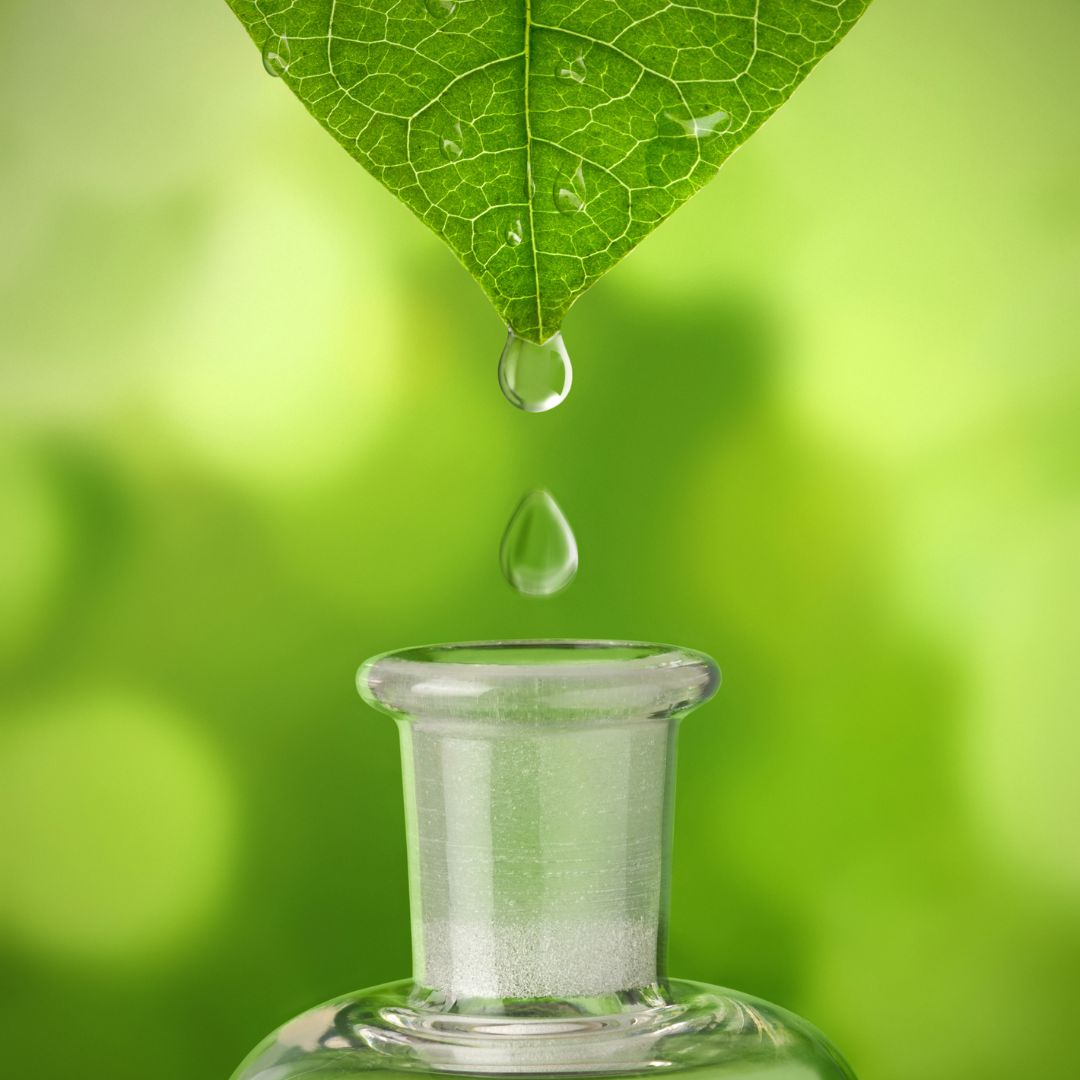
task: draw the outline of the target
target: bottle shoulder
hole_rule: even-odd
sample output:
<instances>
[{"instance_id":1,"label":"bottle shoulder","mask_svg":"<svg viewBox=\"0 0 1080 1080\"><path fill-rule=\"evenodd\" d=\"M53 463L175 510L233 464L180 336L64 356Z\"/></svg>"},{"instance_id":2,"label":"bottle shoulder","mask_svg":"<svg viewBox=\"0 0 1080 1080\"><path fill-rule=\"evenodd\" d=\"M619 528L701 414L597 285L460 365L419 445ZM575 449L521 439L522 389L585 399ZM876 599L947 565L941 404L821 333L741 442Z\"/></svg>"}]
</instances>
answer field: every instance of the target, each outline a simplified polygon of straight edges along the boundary
<instances>
[{"instance_id":1,"label":"bottle shoulder","mask_svg":"<svg viewBox=\"0 0 1080 1080\"><path fill-rule=\"evenodd\" d=\"M400 1080L400 1073L463 1076L634 1076L690 1071L700 1080L854 1080L854 1074L839 1053L812 1024L785 1009L739 991L674 978L642 990L592 999L492 1000L449 1001L407 979L341 996L299 1015L262 1042L234 1075L233 1080L342 1080L363 1075L368 1080Z\"/></svg>"}]
</instances>

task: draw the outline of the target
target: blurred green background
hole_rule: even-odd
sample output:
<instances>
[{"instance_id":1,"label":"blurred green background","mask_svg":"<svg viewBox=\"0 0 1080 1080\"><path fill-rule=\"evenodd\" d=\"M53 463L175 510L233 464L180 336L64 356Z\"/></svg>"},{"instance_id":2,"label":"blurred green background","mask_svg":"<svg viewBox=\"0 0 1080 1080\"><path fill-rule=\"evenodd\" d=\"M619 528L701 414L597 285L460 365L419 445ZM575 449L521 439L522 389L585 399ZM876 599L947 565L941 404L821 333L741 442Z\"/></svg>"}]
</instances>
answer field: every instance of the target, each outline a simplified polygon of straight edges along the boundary
<instances>
[{"instance_id":1,"label":"blurred green background","mask_svg":"<svg viewBox=\"0 0 1080 1080\"><path fill-rule=\"evenodd\" d=\"M272 79L225 4L2 0L0 343L0 1071L5 1077L216 1080L277 1023L321 999L409 971L400 777L393 724L363 708L351 684L356 665L374 651L435 640L544 635L645 637L707 649L725 668L725 688L682 732L674 876L672 972L774 998L818 1022L868 1080L1072 1077L1080 940L1077 652L1080 647L1080 199L1078 4L1049 0L1024 11L1003 0L884 0L714 182L583 299L564 328L577 373L571 398L551 415L520 415L501 399L494 373L503 330L478 290L441 244L357 167ZM549 486L578 532L583 568L569 591L548 602L519 598L499 578L497 548L504 521L526 488Z\"/></svg>"}]
</instances>

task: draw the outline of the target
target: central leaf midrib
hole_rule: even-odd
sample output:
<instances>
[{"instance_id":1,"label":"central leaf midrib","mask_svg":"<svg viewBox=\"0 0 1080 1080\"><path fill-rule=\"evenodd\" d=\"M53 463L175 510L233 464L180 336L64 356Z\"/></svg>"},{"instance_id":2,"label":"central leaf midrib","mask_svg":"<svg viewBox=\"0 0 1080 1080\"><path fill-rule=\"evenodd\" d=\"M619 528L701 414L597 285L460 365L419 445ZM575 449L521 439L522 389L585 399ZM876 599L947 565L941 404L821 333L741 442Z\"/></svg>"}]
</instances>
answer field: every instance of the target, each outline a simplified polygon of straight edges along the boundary
<instances>
[{"instance_id":1,"label":"central leaf midrib","mask_svg":"<svg viewBox=\"0 0 1080 1080\"><path fill-rule=\"evenodd\" d=\"M543 341L544 331L540 297L540 285L534 213L534 203L535 187L533 175L530 89L531 83L531 14L532 0L524 0L524 40L523 44L524 64L523 90L524 106L526 169L526 197L528 216L529 242L531 247L534 282L533 291L536 303L536 333L539 340Z\"/></svg>"}]
</instances>

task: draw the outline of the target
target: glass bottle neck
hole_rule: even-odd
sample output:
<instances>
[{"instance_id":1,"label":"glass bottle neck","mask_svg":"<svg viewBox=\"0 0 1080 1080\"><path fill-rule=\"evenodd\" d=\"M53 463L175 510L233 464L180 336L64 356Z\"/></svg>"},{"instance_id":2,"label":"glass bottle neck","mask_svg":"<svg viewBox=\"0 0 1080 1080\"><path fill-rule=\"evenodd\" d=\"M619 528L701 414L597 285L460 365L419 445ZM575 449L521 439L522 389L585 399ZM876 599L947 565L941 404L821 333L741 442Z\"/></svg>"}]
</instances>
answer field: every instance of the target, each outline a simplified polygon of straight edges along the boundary
<instances>
[{"instance_id":1,"label":"glass bottle neck","mask_svg":"<svg viewBox=\"0 0 1080 1080\"><path fill-rule=\"evenodd\" d=\"M399 721L405 783L415 981L454 1000L592 997L650 988L664 975L675 719L641 719L616 723L547 720L475 723L459 719L420 718Z\"/></svg>"}]
</instances>

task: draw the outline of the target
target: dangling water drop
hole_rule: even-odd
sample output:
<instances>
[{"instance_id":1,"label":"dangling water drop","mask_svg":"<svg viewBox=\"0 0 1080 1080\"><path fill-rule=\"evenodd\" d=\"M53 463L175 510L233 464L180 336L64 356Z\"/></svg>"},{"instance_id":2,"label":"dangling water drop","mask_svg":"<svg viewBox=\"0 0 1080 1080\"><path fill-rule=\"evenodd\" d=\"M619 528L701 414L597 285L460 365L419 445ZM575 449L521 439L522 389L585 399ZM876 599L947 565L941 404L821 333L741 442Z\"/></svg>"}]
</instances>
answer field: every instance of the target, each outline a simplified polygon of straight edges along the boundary
<instances>
[{"instance_id":1,"label":"dangling water drop","mask_svg":"<svg viewBox=\"0 0 1080 1080\"><path fill-rule=\"evenodd\" d=\"M462 126L460 121L453 124L449 132L441 138L440 142L442 154L447 160L455 161L461 158L463 154L463 137Z\"/></svg>"},{"instance_id":2,"label":"dangling water drop","mask_svg":"<svg viewBox=\"0 0 1080 1080\"><path fill-rule=\"evenodd\" d=\"M557 67L555 72L557 76L562 79L580 84L584 83L586 76L586 63L583 55L579 53L578 56L567 64L562 64Z\"/></svg>"},{"instance_id":3,"label":"dangling water drop","mask_svg":"<svg viewBox=\"0 0 1080 1080\"><path fill-rule=\"evenodd\" d=\"M262 50L262 62L267 73L274 77L279 77L287 71L291 62L291 48L287 36L283 34L279 35L271 34L264 42Z\"/></svg>"},{"instance_id":4,"label":"dangling water drop","mask_svg":"<svg viewBox=\"0 0 1080 1080\"><path fill-rule=\"evenodd\" d=\"M532 596L549 596L566 587L576 574L578 566L577 543L569 523L553 497L546 490L533 490L525 496L512 514L502 539L500 550L500 564L506 580L520 593Z\"/></svg>"},{"instance_id":5,"label":"dangling water drop","mask_svg":"<svg viewBox=\"0 0 1080 1080\"><path fill-rule=\"evenodd\" d=\"M457 9L458 5L457 0L425 0L425 5L429 13L435 18L442 21L453 15Z\"/></svg>"},{"instance_id":6,"label":"dangling water drop","mask_svg":"<svg viewBox=\"0 0 1080 1080\"><path fill-rule=\"evenodd\" d=\"M507 400L517 407L528 412L545 412L556 407L567 397L572 384L572 369L571 362L560 331L540 345L518 336L510 329L499 363L499 384Z\"/></svg>"},{"instance_id":7,"label":"dangling water drop","mask_svg":"<svg viewBox=\"0 0 1080 1080\"><path fill-rule=\"evenodd\" d=\"M572 215L581 212L585 207L587 194L583 170L583 163L579 162L575 171L568 177L556 179L553 188L553 198L556 209L566 215Z\"/></svg>"},{"instance_id":8,"label":"dangling water drop","mask_svg":"<svg viewBox=\"0 0 1080 1080\"><path fill-rule=\"evenodd\" d=\"M507 230L506 239L507 244L513 247L519 246L523 242L524 232L522 222L520 218L515 220L511 227Z\"/></svg>"}]
</instances>

